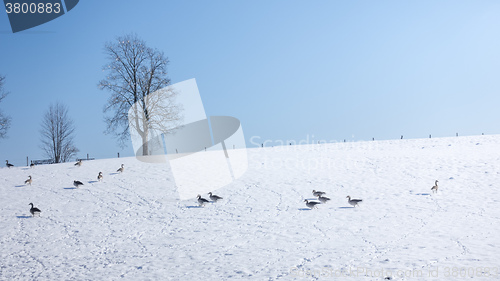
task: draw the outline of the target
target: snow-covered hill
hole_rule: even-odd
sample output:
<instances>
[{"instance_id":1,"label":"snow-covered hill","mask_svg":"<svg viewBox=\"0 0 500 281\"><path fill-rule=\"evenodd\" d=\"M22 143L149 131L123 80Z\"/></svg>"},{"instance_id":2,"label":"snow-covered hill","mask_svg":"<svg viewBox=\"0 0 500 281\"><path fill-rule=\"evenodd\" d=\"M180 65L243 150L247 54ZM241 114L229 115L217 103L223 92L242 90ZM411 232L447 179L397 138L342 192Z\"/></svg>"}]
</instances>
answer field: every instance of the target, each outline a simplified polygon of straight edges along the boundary
<instances>
[{"instance_id":1,"label":"snow-covered hill","mask_svg":"<svg viewBox=\"0 0 500 281\"><path fill-rule=\"evenodd\" d=\"M309 145L248 149L249 169L243 177L214 193L225 198L221 201L199 209L196 199L180 201L167 166L140 162L133 158L108 159L84 162L81 168L71 163L34 167L0 168L0 280L7 280L288 280L384 280L387 276L394 280L414 280L476 278L483 280L500 279L500 136L474 136L465 137ZM305 206L304 199L313 199L312 189L325 191L332 200L311 211ZM353 208L347 202L346 195L364 200L359 207ZM32 218L29 210L31 202L42 211L41 216ZM439 180L438 194L430 192L435 180ZM73 180L81 180L85 185L78 189L73 187ZM31 174L34 185L25 187L24 182ZM97 182L98 171L104 172L104 182ZM115 173L122 163L126 166L123 174Z\"/></svg>"}]
</instances>

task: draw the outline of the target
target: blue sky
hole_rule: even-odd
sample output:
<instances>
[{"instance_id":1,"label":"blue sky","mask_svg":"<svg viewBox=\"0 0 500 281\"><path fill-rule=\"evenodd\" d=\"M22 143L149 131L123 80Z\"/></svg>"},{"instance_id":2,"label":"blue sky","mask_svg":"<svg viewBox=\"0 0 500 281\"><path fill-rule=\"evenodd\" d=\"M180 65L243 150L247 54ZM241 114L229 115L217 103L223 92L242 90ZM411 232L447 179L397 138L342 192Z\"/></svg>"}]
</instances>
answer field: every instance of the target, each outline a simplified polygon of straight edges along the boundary
<instances>
[{"instance_id":1,"label":"blue sky","mask_svg":"<svg viewBox=\"0 0 500 281\"><path fill-rule=\"evenodd\" d=\"M16 165L24 165L28 156L32 159L45 159L40 146L40 120L50 103L58 101L65 103L76 125L76 145L80 150L79 157L111 158L119 152L124 156L132 156L132 147L120 148L112 136L104 134L103 108L109 93L98 89L97 84L104 76L102 68L106 63L103 45L118 36L134 32L152 47L163 50L170 60L169 75L173 83L196 77L207 115L226 115L241 119L248 147L253 146L249 139L279 141L308 139L353 141L375 139L412 138L450 136L458 132L463 135L500 134L500 94L500 1L240 1L82 1L66 15L29 30L12 34L6 12L0 11L0 73L6 77L5 89L11 93L0 105L3 112L13 118L7 139L0 139L0 159L8 159Z\"/></svg>"}]
</instances>

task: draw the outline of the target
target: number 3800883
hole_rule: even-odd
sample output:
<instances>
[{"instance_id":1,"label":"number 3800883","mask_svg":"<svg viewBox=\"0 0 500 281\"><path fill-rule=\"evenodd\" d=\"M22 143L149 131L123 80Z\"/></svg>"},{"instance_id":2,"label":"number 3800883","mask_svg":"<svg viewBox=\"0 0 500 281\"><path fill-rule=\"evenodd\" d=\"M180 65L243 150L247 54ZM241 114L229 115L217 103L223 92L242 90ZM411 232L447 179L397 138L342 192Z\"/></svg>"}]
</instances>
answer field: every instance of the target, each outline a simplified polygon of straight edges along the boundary
<instances>
[{"instance_id":1,"label":"number 3800883","mask_svg":"<svg viewBox=\"0 0 500 281\"><path fill-rule=\"evenodd\" d=\"M21 13L26 14L32 14L39 13L37 14L48 13L56 13L56 14L61 12L61 4L57 3L51 4L53 3L6 3L5 5L7 14L13 13L17 14Z\"/></svg>"}]
</instances>

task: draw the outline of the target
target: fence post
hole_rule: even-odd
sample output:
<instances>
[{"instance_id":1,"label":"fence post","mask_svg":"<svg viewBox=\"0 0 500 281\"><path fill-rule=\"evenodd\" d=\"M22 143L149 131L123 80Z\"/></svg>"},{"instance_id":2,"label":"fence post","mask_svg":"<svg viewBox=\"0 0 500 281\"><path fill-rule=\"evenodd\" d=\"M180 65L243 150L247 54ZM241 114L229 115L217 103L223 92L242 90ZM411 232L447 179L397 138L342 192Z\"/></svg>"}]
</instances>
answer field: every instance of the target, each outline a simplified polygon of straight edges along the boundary
<instances>
[{"instance_id":1,"label":"fence post","mask_svg":"<svg viewBox=\"0 0 500 281\"><path fill-rule=\"evenodd\" d=\"M27 165L28 166L29 166L28 155L26 158L27 163L26 161Z\"/></svg>"},{"instance_id":2,"label":"fence post","mask_svg":"<svg viewBox=\"0 0 500 281\"><path fill-rule=\"evenodd\" d=\"M117 155L119 159L120 157L120 153L118 151Z\"/></svg>"}]
</instances>

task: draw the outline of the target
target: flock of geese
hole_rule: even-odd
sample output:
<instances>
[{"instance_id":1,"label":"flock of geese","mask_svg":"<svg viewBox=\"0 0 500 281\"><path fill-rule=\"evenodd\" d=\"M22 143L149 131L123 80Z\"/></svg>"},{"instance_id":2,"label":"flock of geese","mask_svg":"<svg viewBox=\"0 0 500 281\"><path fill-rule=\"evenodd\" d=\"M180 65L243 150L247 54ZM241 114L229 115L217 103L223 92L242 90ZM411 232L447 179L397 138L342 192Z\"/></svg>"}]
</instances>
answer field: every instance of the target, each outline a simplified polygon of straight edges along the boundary
<instances>
[{"instance_id":1,"label":"flock of geese","mask_svg":"<svg viewBox=\"0 0 500 281\"><path fill-rule=\"evenodd\" d=\"M311 209L317 208L317 205L323 203L323 204L327 203L330 199L330 198L323 196L326 194L325 192L313 190L312 193L315 197L318 197L319 202L315 201L311 201L307 199L303 201L306 202L306 206L310 208ZM348 199L348 203L352 206L354 207L358 206L358 204L363 202L363 200L361 199L353 199L348 195L346 198ZM437 193L438 189L438 180L436 180L434 185L431 189L432 193Z\"/></svg>"},{"instance_id":2,"label":"flock of geese","mask_svg":"<svg viewBox=\"0 0 500 281\"><path fill-rule=\"evenodd\" d=\"M319 204L325 204L332 199L325 196L327 192L325 192L313 190L312 193L315 197L318 197L319 202L317 201L311 201L307 199L303 201L307 204L305 205L311 209L317 208L318 203ZM210 201L204 198L199 194L197 196L197 200L200 207L204 207L206 203L207 205ZM352 199L350 198L352 197L348 196L345 198L348 198L348 203L354 207L355 207L364 200L358 199ZM222 197L212 194L212 192L209 192L209 197L212 202L215 203L219 200L223 199Z\"/></svg>"},{"instance_id":3,"label":"flock of geese","mask_svg":"<svg viewBox=\"0 0 500 281\"><path fill-rule=\"evenodd\" d=\"M311 209L317 208L317 205L321 204L325 204L329 201L332 200L324 195L326 195L326 192L325 192L313 190L312 193L315 197L318 197L319 202L315 201L311 201L307 199L303 201L307 204L305 205ZM348 198L348 203L354 207L355 207L364 200L358 199L353 199L352 200L350 196L345 197Z\"/></svg>"},{"instance_id":4,"label":"flock of geese","mask_svg":"<svg viewBox=\"0 0 500 281\"><path fill-rule=\"evenodd\" d=\"M325 204L332 199L325 196L326 192L319 191L313 190L312 193L314 196L318 198L318 201L313 201L306 199L304 201L307 207L311 209L317 208L317 205L321 204ZM358 205L364 201L361 199L352 199L348 194L347 198L350 205L354 207L358 206ZM200 207L204 207L206 203L209 203L210 201L202 197L198 193L197 200ZM210 191L208 194L211 201L215 203L219 200L224 199L221 197L213 194ZM32 203L28 204L31 205L30 212L33 216L39 215L41 211L37 208L34 207ZM437 193L438 189L438 180L436 180L434 185L431 189L432 193ZM77 189L84 184L80 181L74 180L73 184ZM28 179L25 181L25 185L31 185L33 181L31 174ZM103 179L103 175L100 171L97 178L100 183ZM73 165L80 167L84 163L80 160ZM122 173L124 170L124 164L121 164L121 167L116 172ZM8 160L6 160L6 165L9 169L15 165L8 163ZM30 167L33 168L35 164L31 163Z\"/></svg>"},{"instance_id":5,"label":"flock of geese","mask_svg":"<svg viewBox=\"0 0 500 281\"><path fill-rule=\"evenodd\" d=\"M30 212L34 218L34 216L40 216L41 210L35 207L34 207L33 203L28 204L31 205ZM78 188L83 185L84 185L81 181L75 180L74 179L73 185L77 188ZM32 177L30 174L28 178L24 183L25 183L25 185L31 185L33 181ZM97 178L100 183L103 179L103 175L100 171L97 177ZM73 165L79 167L83 164L82 160L79 160ZM121 166L117 171L117 172L122 173L124 170L124 164L121 164ZM6 160L6 165L9 169L15 165L8 163L8 160ZM35 164L31 163L30 168L34 168ZM223 198L218 197L221 199Z\"/></svg>"}]
</instances>

